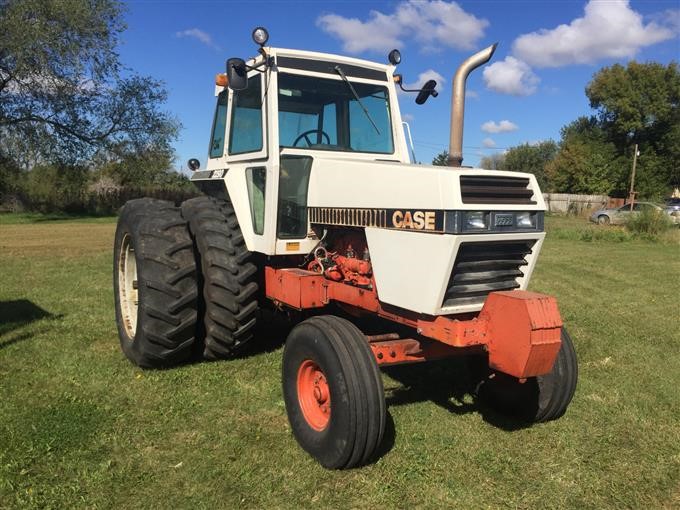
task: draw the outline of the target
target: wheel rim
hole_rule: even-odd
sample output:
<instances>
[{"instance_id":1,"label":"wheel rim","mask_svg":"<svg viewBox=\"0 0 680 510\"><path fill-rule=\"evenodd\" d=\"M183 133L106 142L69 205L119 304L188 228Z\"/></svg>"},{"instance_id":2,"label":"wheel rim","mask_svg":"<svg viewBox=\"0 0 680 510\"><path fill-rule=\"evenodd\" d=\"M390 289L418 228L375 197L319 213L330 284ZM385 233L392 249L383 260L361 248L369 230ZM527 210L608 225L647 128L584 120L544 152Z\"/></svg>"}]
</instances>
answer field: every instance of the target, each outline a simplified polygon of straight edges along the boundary
<instances>
[{"instance_id":1,"label":"wheel rim","mask_svg":"<svg viewBox=\"0 0 680 510\"><path fill-rule=\"evenodd\" d=\"M127 336L132 340L136 334L138 311L138 289L137 268L135 254L130 235L126 233L122 239L119 257L118 273L119 283L119 300L122 319Z\"/></svg>"},{"instance_id":2,"label":"wheel rim","mask_svg":"<svg viewBox=\"0 0 680 510\"><path fill-rule=\"evenodd\" d=\"M297 380L297 390L299 402L303 416L310 427L317 431L322 431L327 427L330 420L331 410L331 400L329 387L325 375L317 363L308 359L302 362L298 371Z\"/></svg>"}]
</instances>

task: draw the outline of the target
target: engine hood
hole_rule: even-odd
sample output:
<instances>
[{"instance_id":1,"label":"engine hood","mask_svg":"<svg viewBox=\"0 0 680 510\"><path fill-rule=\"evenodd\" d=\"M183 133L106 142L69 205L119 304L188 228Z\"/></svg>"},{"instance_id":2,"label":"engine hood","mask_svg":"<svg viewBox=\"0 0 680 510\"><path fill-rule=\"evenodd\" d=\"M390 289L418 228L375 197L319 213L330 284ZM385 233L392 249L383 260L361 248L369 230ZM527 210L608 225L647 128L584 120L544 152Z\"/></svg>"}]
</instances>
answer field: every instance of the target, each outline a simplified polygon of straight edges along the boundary
<instances>
[{"instance_id":1,"label":"engine hood","mask_svg":"<svg viewBox=\"0 0 680 510\"><path fill-rule=\"evenodd\" d=\"M359 208L463 210L495 209L510 210L545 210L544 202L534 175L525 173L441 166L406 164L397 162L357 160L347 158L315 157L311 170L308 195L308 207ZM461 176L507 177L528 179L528 188L532 190L534 205L505 203L495 200L488 203L471 203L461 197Z\"/></svg>"}]
</instances>

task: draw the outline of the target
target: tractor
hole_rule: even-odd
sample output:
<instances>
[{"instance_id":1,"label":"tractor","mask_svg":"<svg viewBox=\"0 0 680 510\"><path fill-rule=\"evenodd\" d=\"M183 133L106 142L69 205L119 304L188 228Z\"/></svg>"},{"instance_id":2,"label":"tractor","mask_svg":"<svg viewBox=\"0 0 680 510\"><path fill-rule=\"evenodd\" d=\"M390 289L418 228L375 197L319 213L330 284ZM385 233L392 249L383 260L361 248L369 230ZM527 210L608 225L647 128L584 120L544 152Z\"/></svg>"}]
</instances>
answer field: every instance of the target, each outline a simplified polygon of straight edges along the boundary
<instances>
[{"instance_id":1,"label":"tractor","mask_svg":"<svg viewBox=\"0 0 680 510\"><path fill-rule=\"evenodd\" d=\"M260 26L252 32L258 54L249 60L231 57L215 80L216 104L205 170L195 158L188 161L192 180L202 194L179 205L149 198L131 200L122 207L115 236L113 275L116 317L122 351L133 363L145 368L168 367L195 359L215 360L238 356L250 342L258 342L257 325L279 315L293 321L283 349L282 390L291 430L301 447L326 468L343 469L363 465L375 457L385 430L387 412L380 367L433 360L464 354L485 360L480 393L497 411L518 414L531 422L551 421L565 414L577 384L577 358L554 297L526 291L544 239L544 201L534 174L485 170L462 166L462 138L466 80L471 71L492 59L496 44L469 57L459 66L453 79L449 166L427 166L410 159L396 88L409 92L396 70L402 55L392 50L385 64L330 54L268 47L268 32ZM438 94L432 80L416 91L419 105ZM361 329L371 321L382 329Z\"/></svg>"}]
</instances>

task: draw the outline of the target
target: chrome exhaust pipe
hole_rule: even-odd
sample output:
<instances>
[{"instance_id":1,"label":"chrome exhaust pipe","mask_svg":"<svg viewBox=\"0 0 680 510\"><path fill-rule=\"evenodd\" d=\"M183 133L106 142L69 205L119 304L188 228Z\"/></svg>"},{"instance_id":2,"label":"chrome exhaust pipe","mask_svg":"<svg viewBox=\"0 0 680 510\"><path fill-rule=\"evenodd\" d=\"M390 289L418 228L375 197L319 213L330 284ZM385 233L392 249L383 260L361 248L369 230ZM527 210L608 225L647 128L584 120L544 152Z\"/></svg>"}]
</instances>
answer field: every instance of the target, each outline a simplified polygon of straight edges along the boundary
<instances>
[{"instance_id":1,"label":"chrome exhaust pipe","mask_svg":"<svg viewBox=\"0 0 680 510\"><path fill-rule=\"evenodd\" d=\"M448 165L455 167L460 167L463 160L462 146L466 81L469 74L474 70L489 61L493 55L497 47L498 43L492 45L467 58L459 67L456 72L453 81L453 86L451 108L450 139Z\"/></svg>"}]
</instances>

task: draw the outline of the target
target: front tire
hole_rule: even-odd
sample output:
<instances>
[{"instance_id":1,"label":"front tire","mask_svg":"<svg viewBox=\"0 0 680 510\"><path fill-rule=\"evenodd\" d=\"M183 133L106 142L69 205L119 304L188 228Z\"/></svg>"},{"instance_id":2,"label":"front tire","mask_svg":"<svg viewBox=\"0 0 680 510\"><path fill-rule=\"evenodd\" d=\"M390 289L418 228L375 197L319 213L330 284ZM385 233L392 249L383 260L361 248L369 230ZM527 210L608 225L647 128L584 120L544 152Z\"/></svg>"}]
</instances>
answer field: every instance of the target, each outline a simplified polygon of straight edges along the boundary
<instances>
[{"instance_id":1,"label":"front tire","mask_svg":"<svg viewBox=\"0 0 680 510\"><path fill-rule=\"evenodd\" d=\"M382 381L378 367L365 337L358 328L347 320L332 316L317 316L300 323L289 335L284 349L282 374L284 399L290 424L294 435L300 446L325 467L333 469L345 469L364 464L371 459L382 441L386 417L386 406Z\"/></svg>"},{"instance_id":2,"label":"front tire","mask_svg":"<svg viewBox=\"0 0 680 510\"><path fill-rule=\"evenodd\" d=\"M604 215L600 215L599 217L598 215L598 224L603 225L609 225L610 223L610 219L608 216Z\"/></svg>"},{"instance_id":3,"label":"front tire","mask_svg":"<svg viewBox=\"0 0 680 510\"><path fill-rule=\"evenodd\" d=\"M496 373L482 383L479 390L479 396L500 412L531 422L544 422L557 419L563 415L572 399L576 389L578 376L578 363L573 343L567 331L563 327L561 335L561 346L551 372L545 375L530 378L523 383L511 376L501 373Z\"/></svg>"},{"instance_id":4,"label":"front tire","mask_svg":"<svg viewBox=\"0 0 680 510\"><path fill-rule=\"evenodd\" d=\"M186 223L173 203L147 198L127 202L120 213L114 241L114 263L113 272L116 319L121 347L124 353L133 363L146 368L168 367L183 362L192 356L195 339L194 333L197 317L197 295L196 268L192 246Z\"/></svg>"}]
</instances>

